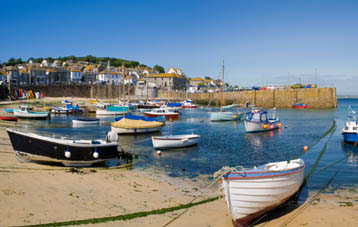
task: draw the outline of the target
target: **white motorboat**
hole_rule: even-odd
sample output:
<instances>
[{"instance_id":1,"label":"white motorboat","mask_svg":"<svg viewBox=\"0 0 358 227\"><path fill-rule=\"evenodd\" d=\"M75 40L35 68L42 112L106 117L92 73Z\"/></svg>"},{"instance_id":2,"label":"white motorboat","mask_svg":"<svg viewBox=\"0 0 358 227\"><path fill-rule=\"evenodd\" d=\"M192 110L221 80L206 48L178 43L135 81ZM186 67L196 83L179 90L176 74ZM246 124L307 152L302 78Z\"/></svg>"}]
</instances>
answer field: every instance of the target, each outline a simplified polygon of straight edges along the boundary
<instances>
[{"instance_id":1,"label":"white motorboat","mask_svg":"<svg viewBox=\"0 0 358 227\"><path fill-rule=\"evenodd\" d=\"M73 119L72 121L73 125L96 125L100 123L100 120L97 118L80 118L76 119Z\"/></svg>"},{"instance_id":2,"label":"white motorboat","mask_svg":"<svg viewBox=\"0 0 358 227\"><path fill-rule=\"evenodd\" d=\"M349 106L349 111L348 120L345 124L345 126L341 131L341 135L342 133L345 142L357 144L358 142L358 126L357 119L358 119L356 111L354 110L352 106Z\"/></svg>"},{"instance_id":3,"label":"white motorboat","mask_svg":"<svg viewBox=\"0 0 358 227\"><path fill-rule=\"evenodd\" d=\"M267 115L267 111L262 110L258 109L254 109L251 111L246 113L245 117L244 118L244 124L246 132L258 132L269 131L280 128L282 125L279 118L276 117L275 111L271 119Z\"/></svg>"},{"instance_id":4,"label":"white motorboat","mask_svg":"<svg viewBox=\"0 0 358 227\"><path fill-rule=\"evenodd\" d=\"M220 111L216 112L211 112L210 115L210 121L232 121L241 120L243 116L243 113L238 112L224 111Z\"/></svg>"},{"instance_id":5,"label":"white motorboat","mask_svg":"<svg viewBox=\"0 0 358 227\"><path fill-rule=\"evenodd\" d=\"M58 114L65 114L72 113L72 110L65 107L52 107L51 109L51 113Z\"/></svg>"},{"instance_id":6,"label":"white motorboat","mask_svg":"<svg viewBox=\"0 0 358 227\"><path fill-rule=\"evenodd\" d=\"M36 119L44 119L49 118L50 115L49 112L36 112L30 111L28 106L21 106L20 109L18 109L14 110L14 115L19 118Z\"/></svg>"},{"instance_id":7,"label":"white motorboat","mask_svg":"<svg viewBox=\"0 0 358 227\"><path fill-rule=\"evenodd\" d=\"M200 135L192 134L187 134L185 135L178 135L162 136L158 136L152 137L152 141L154 149L155 148L177 148L191 146L197 144L199 139L200 139Z\"/></svg>"},{"instance_id":8,"label":"white motorboat","mask_svg":"<svg viewBox=\"0 0 358 227\"><path fill-rule=\"evenodd\" d=\"M303 159L297 159L295 160L270 163L250 169L234 170L224 174L222 178L223 180L223 187L227 205L232 217L235 226L247 226L256 218L277 207L292 197L299 189L303 182L305 165Z\"/></svg>"},{"instance_id":9,"label":"white motorboat","mask_svg":"<svg viewBox=\"0 0 358 227\"><path fill-rule=\"evenodd\" d=\"M144 115L148 117L156 117L163 116L168 120L173 119L177 119L179 117L180 113L174 112L169 110L165 108L155 108L157 109L152 109L152 110L148 112L144 112Z\"/></svg>"}]
</instances>

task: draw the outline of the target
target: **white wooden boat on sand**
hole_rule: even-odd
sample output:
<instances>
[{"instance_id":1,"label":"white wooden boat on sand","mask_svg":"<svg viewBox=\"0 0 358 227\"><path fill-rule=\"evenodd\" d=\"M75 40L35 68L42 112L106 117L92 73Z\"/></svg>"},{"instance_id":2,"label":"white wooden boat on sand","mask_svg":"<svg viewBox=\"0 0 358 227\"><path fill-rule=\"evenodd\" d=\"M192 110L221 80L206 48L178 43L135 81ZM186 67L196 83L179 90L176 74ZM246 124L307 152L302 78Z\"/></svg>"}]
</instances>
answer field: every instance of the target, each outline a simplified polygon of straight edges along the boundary
<instances>
[{"instance_id":1,"label":"white wooden boat on sand","mask_svg":"<svg viewBox=\"0 0 358 227\"><path fill-rule=\"evenodd\" d=\"M256 218L273 209L285 202L298 191L302 184L304 176L304 171L305 165L303 159L297 159L295 160L270 163L250 169L244 169L239 171L235 170L227 172L222 176L224 192L228 208L232 216L233 222L235 226L247 226Z\"/></svg>"},{"instance_id":2,"label":"white wooden boat on sand","mask_svg":"<svg viewBox=\"0 0 358 227\"><path fill-rule=\"evenodd\" d=\"M153 147L157 149L162 148L175 148L186 147L191 146L197 144L198 140L200 139L200 135L192 134L187 134L185 135L178 135L162 136L158 136L152 137L152 139Z\"/></svg>"}]
</instances>

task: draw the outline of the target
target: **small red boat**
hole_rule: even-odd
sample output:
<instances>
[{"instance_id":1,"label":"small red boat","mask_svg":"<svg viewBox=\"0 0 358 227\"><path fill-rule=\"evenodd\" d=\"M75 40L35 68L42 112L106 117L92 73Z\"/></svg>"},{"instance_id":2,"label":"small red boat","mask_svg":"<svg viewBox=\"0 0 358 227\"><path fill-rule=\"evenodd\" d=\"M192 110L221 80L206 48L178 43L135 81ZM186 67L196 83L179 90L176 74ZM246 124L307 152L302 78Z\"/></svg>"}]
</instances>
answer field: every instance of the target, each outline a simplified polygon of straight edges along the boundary
<instances>
[{"instance_id":1,"label":"small red boat","mask_svg":"<svg viewBox=\"0 0 358 227\"><path fill-rule=\"evenodd\" d=\"M183 108L187 109L196 108L197 108L197 105L193 103L193 101L189 99L188 99L184 101L183 104Z\"/></svg>"},{"instance_id":2,"label":"small red boat","mask_svg":"<svg viewBox=\"0 0 358 227\"><path fill-rule=\"evenodd\" d=\"M164 108L155 108L157 109L153 109L149 112L144 112L144 115L148 117L154 117L163 116L167 119L169 120L172 119L177 119L179 117L180 113L173 112L168 110Z\"/></svg>"},{"instance_id":3,"label":"small red boat","mask_svg":"<svg viewBox=\"0 0 358 227\"><path fill-rule=\"evenodd\" d=\"M292 104L292 108L296 108L303 109L308 108L308 105L307 104L299 103L294 103L296 104Z\"/></svg>"},{"instance_id":4,"label":"small red boat","mask_svg":"<svg viewBox=\"0 0 358 227\"><path fill-rule=\"evenodd\" d=\"M16 121L19 119L17 117L9 116L0 116L0 120L11 121Z\"/></svg>"}]
</instances>

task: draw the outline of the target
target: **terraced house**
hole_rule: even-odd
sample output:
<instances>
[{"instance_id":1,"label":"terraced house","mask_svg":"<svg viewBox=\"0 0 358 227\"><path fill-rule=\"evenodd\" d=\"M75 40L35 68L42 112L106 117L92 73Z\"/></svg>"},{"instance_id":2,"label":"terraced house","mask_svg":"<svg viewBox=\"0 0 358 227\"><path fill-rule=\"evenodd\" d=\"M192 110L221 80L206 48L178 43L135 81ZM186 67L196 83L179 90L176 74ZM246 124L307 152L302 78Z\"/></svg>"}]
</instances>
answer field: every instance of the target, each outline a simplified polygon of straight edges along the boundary
<instances>
[{"instance_id":1,"label":"terraced house","mask_svg":"<svg viewBox=\"0 0 358 227\"><path fill-rule=\"evenodd\" d=\"M147 76L148 82L149 83L155 83L156 85L159 89L178 90L184 90L187 88L188 82L187 78L186 77L174 74L166 73L163 73L159 74L151 74Z\"/></svg>"}]
</instances>

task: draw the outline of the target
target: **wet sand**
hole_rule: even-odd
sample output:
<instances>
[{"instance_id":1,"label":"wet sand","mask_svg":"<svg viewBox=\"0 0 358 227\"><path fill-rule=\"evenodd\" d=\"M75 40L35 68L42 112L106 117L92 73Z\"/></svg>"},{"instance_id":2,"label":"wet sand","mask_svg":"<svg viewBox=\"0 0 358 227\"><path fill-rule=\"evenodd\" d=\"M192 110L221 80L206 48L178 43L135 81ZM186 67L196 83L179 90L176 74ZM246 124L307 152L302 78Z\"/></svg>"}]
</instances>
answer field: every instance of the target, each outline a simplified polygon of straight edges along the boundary
<instances>
[{"instance_id":1,"label":"wet sand","mask_svg":"<svg viewBox=\"0 0 358 227\"><path fill-rule=\"evenodd\" d=\"M8 127L21 127L21 123L14 123L0 122L0 226L14 226L78 220L114 216L175 206L188 203L208 185L177 178L170 178L152 170L132 170L124 168L83 168L78 172L72 173L68 167L43 165L31 163L20 163L16 158L12 150L12 146L4 129ZM313 202L311 199L315 192L310 193L305 203L298 206L290 204L268 215L258 226L279 226L283 224L290 226L358 226L358 189L337 191L330 194L320 194ZM222 198L218 200L189 208L186 213L168 226L232 226L231 217L226 206L225 199ZM95 224L89 224L89 226L163 226L185 210L181 209L176 211L163 214L156 214L124 221L112 221ZM203 193L203 198L199 198L194 202L217 195L215 188Z\"/></svg>"}]
</instances>

